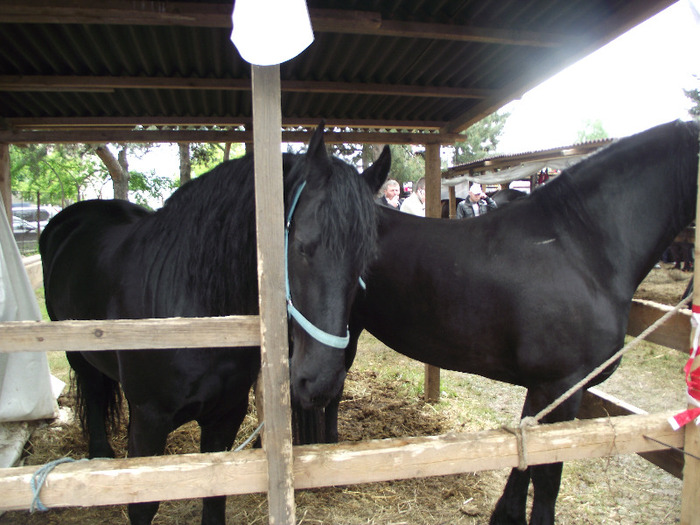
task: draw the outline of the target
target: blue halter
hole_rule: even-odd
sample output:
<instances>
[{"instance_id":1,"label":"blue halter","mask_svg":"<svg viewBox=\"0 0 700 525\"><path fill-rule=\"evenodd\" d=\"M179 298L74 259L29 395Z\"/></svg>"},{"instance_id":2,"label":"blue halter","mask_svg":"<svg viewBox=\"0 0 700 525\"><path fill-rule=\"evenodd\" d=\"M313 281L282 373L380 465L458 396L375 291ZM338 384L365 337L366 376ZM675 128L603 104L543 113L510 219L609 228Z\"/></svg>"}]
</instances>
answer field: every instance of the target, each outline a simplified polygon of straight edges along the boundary
<instances>
[{"instance_id":1,"label":"blue halter","mask_svg":"<svg viewBox=\"0 0 700 525\"><path fill-rule=\"evenodd\" d=\"M285 280L287 309L288 313L300 326L305 331L312 337L323 344L332 347L340 349L345 349L349 342L349 329L346 329L346 335L343 337L330 334L317 327L302 315L302 314L292 303L289 281L288 270L288 258L289 232L293 215L302 191L306 184L306 180L299 185L290 206L285 227L284 241L285 245Z\"/></svg>"}]
</instances>

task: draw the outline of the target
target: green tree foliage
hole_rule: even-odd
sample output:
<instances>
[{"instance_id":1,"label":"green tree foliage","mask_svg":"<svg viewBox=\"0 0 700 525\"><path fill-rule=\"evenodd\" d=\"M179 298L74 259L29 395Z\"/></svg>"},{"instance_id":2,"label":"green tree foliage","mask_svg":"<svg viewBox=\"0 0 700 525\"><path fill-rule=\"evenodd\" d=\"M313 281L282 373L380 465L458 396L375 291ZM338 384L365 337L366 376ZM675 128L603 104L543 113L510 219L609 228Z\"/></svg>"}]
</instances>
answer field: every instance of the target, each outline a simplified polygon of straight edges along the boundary
<instances>
[{"instance_id":1,"label":"green tree foliage","mask_svg":"<svg viewBox=\"0 0 700 525\"><path fill-rule=\"evenodd\" d=\"M608 134L604 129L601 119L595 119L593 120L586 120L583 128L577 134L577 142L582 142L595 141L609 138Z\"/></svg>"},{"instance_id":2,"label":"green tree foliage","mask_svg":"<svg viewBox=\"0 0 700 525\"><path fill-rule=\"evenodd\" d=\"M214 143L194 143L190 145L190 155L192 164L193 176L200 175L210 170L223 161L226 148L224 144ZM229 159L241 157L245 154L245 145L241 143L231 144Z\"/></svg>"},{"instance_id":3,"label":"green tree foliage","mask_svg":"<svg viewBox=\"0 0 700 525\"><path fill-rule=\"evenodd\" d=\"M488 116L469 127L464 133L466 137L465 141L455 143L454 149L453 162L456 165L463 164L484 158L494 153L498 144L502 132L510 113L506 112L497 112Z\"/></svg>"},{"instance_id":4,"label":"green tree foliage","mask_svg":"<svg viewBox=\"0 0 700 525\"><path fill-rule=\"evenodd\" d=\"M26 146L10 145L10 168L13 191L33 200L40 191L42 202L63 206L80 199L87 188L105 178L106 171L99 160L83 145L67 145L34 144Z\"/></svg>"},{"instance_id":5,"label":"green tree foliage","mask_svg":"<svg viewBox=\"0 0 700 525\"><path fill-rule=\"evenodd\" d=\"M405 182L412 181L414 182L425 176L425 168L424 149L415 149L410 145L390 145L391 155L391 169L388 177L397 180L402 187Z\"/></svg>"},{"instance_id":6,"label":"green tree foliage","mask_svg":"<svg viewBox=\"0 0 700 525\"><path fill-rule=\"evenodd\" d=\"M700 89L696 89L684 90L685 95L692 101L693 105L689 110L689 114L696 119L700 119Z\"/></svg>"}]
</instances>

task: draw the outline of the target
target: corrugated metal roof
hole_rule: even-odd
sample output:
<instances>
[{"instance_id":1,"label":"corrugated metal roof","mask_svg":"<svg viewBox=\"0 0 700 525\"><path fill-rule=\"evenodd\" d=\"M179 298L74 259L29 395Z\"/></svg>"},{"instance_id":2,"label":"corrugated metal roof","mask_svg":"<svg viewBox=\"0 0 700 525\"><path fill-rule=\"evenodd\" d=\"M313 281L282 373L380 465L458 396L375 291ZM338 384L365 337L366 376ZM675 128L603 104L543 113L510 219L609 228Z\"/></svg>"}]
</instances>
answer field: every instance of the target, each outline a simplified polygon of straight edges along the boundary
<instances>
[{"instance_id":1,"label":"corrugated metal roof","mask_svg":"<svg viewBox=\"0 0 700 525\"><path fill-rule=\"evenodd\" d=\"M551 0L308 0L316 40L303 54L281 66L283 122L287 125L312 125L323 117L329 124L356 128L438 129L445 133L462 130L556 72L674 2L667 0L570 0L564 3ZM250 65L243 61L229 39L231 2L218 0L181 2L174 0L159 2L118 0L98 4L87 0L4 0L0 5L0 129L0 140L14 140L22 130L39 128L108 127L184 122L231 126L251 123Z\"/></svg>"}]
</instances>

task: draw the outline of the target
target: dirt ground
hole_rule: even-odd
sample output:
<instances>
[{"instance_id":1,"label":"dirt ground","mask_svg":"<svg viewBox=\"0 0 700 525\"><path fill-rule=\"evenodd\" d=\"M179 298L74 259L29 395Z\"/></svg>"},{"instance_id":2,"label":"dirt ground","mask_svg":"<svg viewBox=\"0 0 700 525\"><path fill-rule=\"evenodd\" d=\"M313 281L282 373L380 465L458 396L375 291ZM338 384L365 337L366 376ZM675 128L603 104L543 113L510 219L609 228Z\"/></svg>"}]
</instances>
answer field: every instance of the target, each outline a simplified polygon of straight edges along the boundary
<instances>
[{"instance_id":1,"label":"dirt ground","mask_svg":"<svg viewBox=\"0 0 700 525\"><path fill-rule=\"evenodd\" d=\"M470 431L492 428L517 421L524 393L523 389L473 376L443 371L441 379L442 399L435 405L421 401L423 365L404 359L365 333L356 365L350 373L341 407L340 435L344 441L405 436L435 435L452 431ZM302 491L296 493L297 524L485 524L503 488L508 470L460 475ZM680 511L681 482L638 457L633 455L566 463L557 510L557 522L561 524L677 524ZM617 373L602 386L604 390L651 412L683 406L682 355L678 352L648 344L633 355L626 357ZM25 464L36 465L65 456L80 458L86 455L85 443L75 422L70 419L63 422L57 421L35 432L27 447ZM125 506L57 509L43 513L9 512L0 517L0 525L128 523ZM679 301L690 275L665 266L652 272L639 289L638 297L674 305ZM228 524L267 524L267 504L264 494L229 497L227 508ZM201 502L194 500L163 503L154 523L160 525L199 523ZM197 451L198 431L194 425L187 425L171 436L167 453ZM239 441L248 436L257 422L252 415L247 417L241 430ZM118 455L125 454L125 432L123 428L115 443ZM68 415L72 411L72 399L66 394L58 400Z\"/></svg>"}]
</instances>

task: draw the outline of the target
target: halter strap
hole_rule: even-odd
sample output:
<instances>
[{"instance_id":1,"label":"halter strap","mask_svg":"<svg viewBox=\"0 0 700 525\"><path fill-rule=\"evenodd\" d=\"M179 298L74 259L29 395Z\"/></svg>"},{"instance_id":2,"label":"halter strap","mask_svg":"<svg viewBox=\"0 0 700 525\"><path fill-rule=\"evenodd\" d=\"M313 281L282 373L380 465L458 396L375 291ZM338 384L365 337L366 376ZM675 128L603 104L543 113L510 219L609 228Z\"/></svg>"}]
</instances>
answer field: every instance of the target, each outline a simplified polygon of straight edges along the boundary
<instances>
[{"instance_id":1,"label":"halter strap","mask_svg":"<svg viewBox=\"0 0 700 525\"><path fill-rule=\"evenodd\" d=\"M300 311L293 305L290 290L288 270L288 262L289 232L293 215L300 196L307 182L303 181L297 189L290 206L285 227L284 241L285 259L285 276L286 298L288 315L292 317L300 326L305 332L318 341L328 346L340 349L345 349L349 342L349 329L346 329L346 335L343 337L328 333L317 327L302 315Z\"/></svg>"}]
</instances>

